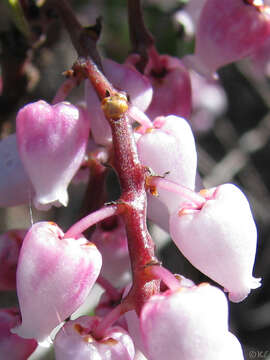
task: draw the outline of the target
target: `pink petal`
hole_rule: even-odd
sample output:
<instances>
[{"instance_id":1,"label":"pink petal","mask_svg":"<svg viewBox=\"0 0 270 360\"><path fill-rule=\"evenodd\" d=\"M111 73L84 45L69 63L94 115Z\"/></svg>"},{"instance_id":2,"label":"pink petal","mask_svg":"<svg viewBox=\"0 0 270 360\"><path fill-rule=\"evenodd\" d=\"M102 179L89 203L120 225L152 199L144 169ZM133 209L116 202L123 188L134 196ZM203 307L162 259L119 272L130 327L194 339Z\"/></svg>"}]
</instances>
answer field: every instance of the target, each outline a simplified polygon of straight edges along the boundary
<instances>
[{"instance_id":1,"label":"pink petal","mask_svg":"<svg viewBox=\"0 0 270 360\"><path fill-rule=\"evenodd\" d=\"M269 9L260 10L253 5L246 4L243 0L207 0L201 12L196 38L194 64L200 67L199 71L209 75L215 72L220 67L248 56L255 52L258 47L269 37L270 31L270 20Z\"/></svg>"},{"instance_id":2,"label":"pink petal","mask_svg":"<svg viewBox=\"0 0 270 360\"><path fill-rule=\"evenodd\" d=\"M173 214L170 220L170 231L172 238L185 257L196 267L201 271L224 287L229 293L230 300L237 302L243 300L249 293L251 289L260 286L260 279L253 278L252 273L255 258L257 242L257 233L256 228L248 202L243 193L235 186L231 184L225 184L201 193L207 200L201 209L187 209L183 208Z\"/></svg>"},{"instance_id":3,"label":"pink petal","mask_svg":"<svg viewBox=\"0 0 270 360\"><path fill-rule=\"evenodd\" d=\"M36 194L34 198L34 204L39 209L48 210L52 205L59 206L63 205L66 206L68 202L68 197L67 188L72 178L80 166L84 156L89 134L89 123L81 111L74 106L66 102L61 103L51 106L42 100L37 102L27 105L18 112L17 119L17 136L19 152L24 166L35 189Z\"/></svg>"},{"instance_id":4,"label":"pink petal","mask_svg":"<svg viewBox=\"0 0 270 360\"><path fill-rule=\"evenodd\" d=\"M155 67L150 58L150 60L145 70L145 75L147 75L153 87L153 98L151 103L146 112L150 119L154 120L155 117L160 116L166 116L172 114L183 117L188 118L191 112L191 85L188 71L180 60L167 55L159 55L160 66L162 69L162 73L155 74Z\"/></svg>"},{"instance_id":5,"label":"pink petal","mask_svg":"<svg viewBox=\"0 0 270 360\"><path fill-rule=\"evenodd\" d=\"M150 360L176 360L181 353L181 360L228 360L228 353L233 360L243 360L243 356L240 344L236 347L228 330L228 307L226 298L220 290L207 284L203 284L197 287L185 288L173 293L169 291L164 294L151 297L144 306L141 313L140 318L142 337L146 353L146 357ZM232 346L228 349L228 345Z\"/></svg>"},{"instance_id":6,"label":"pink petal","mask_svg":"<svg viewBox=\"0 0 270 360\"><path fill-rule=\"evenodd\" d=\"M78 239L63 238L63 232L56 224L48 222L41 222L33 225L25 237L19 258L17 274L17 290L22 317L22 324L12 331L26 338L34 338L41 342L45 340L56 326L72 314L85 300L88 294L95 282L99 274L102 261L101 256L95 245L87 241L83 236Z\"/></svg>"}]
</instances>

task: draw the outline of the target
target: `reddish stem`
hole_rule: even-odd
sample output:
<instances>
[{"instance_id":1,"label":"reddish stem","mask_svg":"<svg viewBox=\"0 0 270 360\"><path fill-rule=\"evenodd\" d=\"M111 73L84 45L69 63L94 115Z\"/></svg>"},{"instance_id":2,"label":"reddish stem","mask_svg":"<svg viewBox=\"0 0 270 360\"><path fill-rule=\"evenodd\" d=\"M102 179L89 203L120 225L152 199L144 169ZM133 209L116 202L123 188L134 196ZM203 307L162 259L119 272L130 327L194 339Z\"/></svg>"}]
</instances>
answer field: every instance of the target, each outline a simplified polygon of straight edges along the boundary
<instances>
[{"instance_id":1,"label":"reddish stem","mask_svg":"<svg viewBox=\"0 0 270 360\"><path fill-rule=\"evenodd\" d=\"M83 218L72 226L69 230L65 233L64 238L75 238L77 237L90 227L103 220L107 218L117 214L118 211L117 206L113 205L114 206L107 206L100 209L94 212Z\"/></svg>"},{"instance_id":2,"label":"reddish stem","mask_svg":"<svg viewBox=\"0 0 270 360\"><path fill-rule=\"evenodd\" d=\"M152 122L144 112L143 112L138 108L136 106L130 105L129 108L128 112L128 116L134 121L135 121L140 124L140 128L135 130L138 131L136 132L143 134L149 129L153 127L153 123Z\"/></svg>"},{"instance_id":3,"label":"reddish stem","mask_svg":"<svg viewBox=\"0 0 270 360\"><path fill-rule=\"evenodd\" d=\"M59 89L57 91L52 101L52 105L56 104L56 103L64 101L69 94L72 90L77 84L77 80L76 79L71 77L71 78L66 79L61 85Z\"/></svg>"},{"instance_id":4,"label":"reddish stem","mask_svg":"<svg viewBox=\"0 0 270 360\"><path fill-rule=\"evenodd\" d=\"M147 272L158 279L160 279L166 284L169 289L173 291L177 291L179 289L180 285L179 281L176 278L170 271L163 267L159 265L155 265L147 268L146 271Z\"/></svg>"},{"instance_id":5,"label":"reddish stem","mask_svg":"<svg viewBox=\"0 0 270 360\"><path fill-rule=\"evenodd\" d=\"M102 100L107 97L116 93L116 91L111 84L99 69L98 67L93 61L90 57L84 58L86 57L79 57L73 67L75 74L79 75L79 74L84 77L89 79L93 86L96 92L100 99L101 100Z\"/></svg>"},{"instance_id":6,"label":"reddish stem","mask_svg":"<svg viewBox=\"0 0 270 360\"><path fill-rule=\"evenodd\" d=\"M206 201L205 197L194 191L180 184L175 183L164 178L159 176L149 176L147 179L147 184L149 188L151 193L158 193L159 189L165 190L169 193L174 193L177 195L179 195L189 201L195 205L199 208L201 208L205 202Z\"/></svg>"},{"instance_id":7,"label":"reddish stem","mask_svg":"<svg viewBox=\"0 0 270 360\"><path fill-rule=\"evenodd\" d=\"M119 116L115 116L115 108L119 102L117 98L115 103L113 96L109 99L104 101L103 106L104 113L110 124L112 133L114 156L114 163L119 179L122 190L122 195L119 201L119 208L125 223L130 257L133 276L133 283L136 295L135 297L129 297L129 302L133 301L136 310L139 313L142 306L149 295L149 287L151 287L150 294L157 292L159 283L155 282L151 282L151 279L145 277L144 268L151 263L158 263L154 253L155 246L147 228L146 221L146 215L147 201L145 187L145 183L147 172L146 168L140 163L138 156L137 149L131 126L126 113L120 111L123 107L121 102L119 109ZM111 115L111 110L113 110L113 118ZM149 283L147 287L145 283Z\"/></svg>"},{"instance_id":8,"label":"reddish stem","mask_svg":"<svg viewBox=\"0 0 270 360\"><path fill-rule=\"evenodd\" d=\"M158 74L161 73L164 69L164 65L162 59L162 58L157 51L154 45L150 47L149 46L148 53L149 57L152 63L152 71L153 71Z\"/></svg>"},{"instance_id":9,"label":"reddish stem","mask_svg":"<svg viewBox=\"0 0 270 360\"><path fill-rule=\"evenodd\" d=\"M129 310L125 305L124 303L117 305L114 309L107 314L93 331L93 336L97 339L101 339L105 336L106 330L112 326L119 318L120 316Z\"/></svg>"},{"instance_id":10,"label":"reddish stem","mask_svg":"<svg viewBox=\"0 0 270 360\"><path fill-rule=\"evenodd\" d=\"M73 66L74 74L77 78L84 77L89 79L102 102L102 108L111 128L112 132L114 159L114 166L117 172L122 190L122 195L117 206L113 206L99 210L78 222L66 233L64 237L77 235L93 224L111 215L115 215L117 208L123 217L126 228L130 257L133 275L133 286L130 292L133 296L128 296L125 302L126 306L135 308L138 313L146 300L153 294L159 292L159 281L151 279L145 275L145 267L150 264L158 263L154 253L154 244L148 232L146 224L146 200L145 183L147 171L142 165L139 160L132 129L127 116L128 102L124 95L117 92L95 64L96 48L93 49L93 39L88 43L89 37L74 16L69 6L65 0L58 0L53 2L59 11L70 34L73 43L79 55L79 59ZM137 40L141 36L147 38L147 32L137 24ZM132 0L128 4L140 13L140 1ZM153 42L150 34L148 39L145 43L147 48ZM110 324L110 314L108 318Z\"/></svg>"}]
</instances>

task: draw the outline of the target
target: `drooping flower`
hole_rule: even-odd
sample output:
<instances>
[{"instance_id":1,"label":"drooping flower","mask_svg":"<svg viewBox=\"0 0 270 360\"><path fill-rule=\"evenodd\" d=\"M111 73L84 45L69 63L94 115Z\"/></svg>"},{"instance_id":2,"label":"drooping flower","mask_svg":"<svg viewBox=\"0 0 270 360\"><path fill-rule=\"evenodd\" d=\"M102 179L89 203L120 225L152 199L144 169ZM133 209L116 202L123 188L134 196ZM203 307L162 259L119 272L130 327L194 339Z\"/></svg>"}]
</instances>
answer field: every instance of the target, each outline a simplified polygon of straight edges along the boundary
<instances>
[{"instance_id":1,"label":"drooping flower","mask_svg":"<svg viewBox=\"0 0 270 360\"><path fill-rule=\"evenodd\" d=\"M25 169L29 176L35 190L34 204L38 209L45 210L49 209L52 205L59 206L63 205L66 206L68 202L68 197L67 188L72 178L80 166L84 156L89 134L89 121L85 117L83 111L66 102L59 103L52 106L43 101L39 101L27 105L19 111L16 121L18 146L20 155Z\"/></svg>"},{"instance_id":2,"label":"drooping flower","mask_svg":"<svg viewBox=\"0 0 270 360\"><path fill-rule=\"evenodd\" d=\"M195 189L195 184L197 165L197 155L194 137L190 126L185 119L171 115L166 117L159 117L154 121L152 130L150 129L138 139L137 143L138 153L142 164L152 169L154 173L160 176L165 175L166 180L169 180L193 190ZM179 204L179 198L173 193L168 193L168 191L158 190L158 199L164 203L167 207L169 212L173 212ZM157 206L157 201L152 205Z\"/></svg>"},{"instance_id":3,"label":"drooping flower","mask_svg":"<svg viewBox=\"0 0 270 360\"><path fill-rule=\"evenodd\" d=\"M146 111L146 113L152 120L158 116L166 116L173 114L180 117L189 118L191 111L191 86L189 73L184 64L177 58L166 55L157 55L159 60L153 61L151 55L144 74L150 79L153 89L153 98L150 105ZM158 61L158 68L156 71L156 61Z\"/></svg>"},{"instance_id":4,"label":"drooping flower","mask_svg":"<svg viewBox=\"0 0 270 360\"><path fill-rule=\"evenodd\" d=\"M143 335L141 330L140 319L137 314L135 310L132 310L125 313L124 316L126 320L128 331L132 338L136 349L138 352L143 354L143 356L146 356L146 351L142 337ZM176 275L177 280L178 278L179 284L179 288L187 288L195 286L195 284L189 279L188 279L181 275ZM126 296L131 288L131 284L129 284L125 289L123 294L123 298Z\"/></svg>"},{"instance_id":5,"label":"drooping flower","mask_svg":"<svg viewBox=\"0 0 270 360\"><path fill-rule=\"evenodd\" d=\"M167 55L160 55L153 46L149 51L149 60L143 74L150 80L153 88L153 97L149 106L146 110L147 115L152 121L158 116L167 116L171 114L181 117L188 118L191 112L191 87L189 73L184 64L177 58ZM135 67L140 58L137 54L132 54L126 59L126 64Z\"/></svg>"},{"instance_id":6,"label":"drooping flower","mask_svg":"<svg viewBox=\"0 0 270 360\"><path fill-rule=\"evenodd\" d=\"M249 293L250 289L254 289L260 286L260 279L253 278L252 274L256 251L257 239L256 225L255 225L248 201L240 189L231 184L225 184L216 188L200 191L201 195L205 197L206 201L201 208L189 205L187 206L183 205L170 217L170 231L172 238L185 257L197 268L202 272L221 285L229 292L229 300L236 302L242 301Z\"/></svg>"},{"instance_id":7,"label":"drooping flower","mask_svg":"<svg viewBox=\"0 0 270 360\"><path fill-rule=\"evenodd\" d=\"M174 360L181 356L181 360L225 360L230 359L239 360L243 360L243 353L239 341L228 329L228 306L226 298L222 291L214 287L207 284L202 284L198 286L181 288L177 291L172 292L171 290L159 295L152 296L143 307L140 316L140 326L145 354L148 360Z\"/></svg>"},{"instance_id":8,"label":"drooping flower","mask_svg":"<svg viewBox=\"0 0 270 360\"><path fill-rule=\"evenodd\" d=\"M186 57L184 62L187 64L193 64L196 70L206 75L211 76L221 67L228 64L253 54L262 43L269 37L270 31L270 16L269 7L259 4L251 4L243 0L207 0L201 12L196 35L195 56Z\"/></svg>"},{"instance_id":9,"label":"drooping flower","mask_svg":"<svg viewBox=\"0 0 270 360\"><path fill-rule=\"evenodd\" d=\"M89 242L82 236L76 239L72 238L64 238L63 232L55 223L45 222L41 222L33 225L28 232L24 240L20 253L17 272L17 290L22 319L21 325L13 329L13 332L25 338L34 338L41 342L45 342L47 338L55 327L69 316L83 303L96 280L100 272L102 260L100 254L95 245Z\"/></svg>"}]
</instances>

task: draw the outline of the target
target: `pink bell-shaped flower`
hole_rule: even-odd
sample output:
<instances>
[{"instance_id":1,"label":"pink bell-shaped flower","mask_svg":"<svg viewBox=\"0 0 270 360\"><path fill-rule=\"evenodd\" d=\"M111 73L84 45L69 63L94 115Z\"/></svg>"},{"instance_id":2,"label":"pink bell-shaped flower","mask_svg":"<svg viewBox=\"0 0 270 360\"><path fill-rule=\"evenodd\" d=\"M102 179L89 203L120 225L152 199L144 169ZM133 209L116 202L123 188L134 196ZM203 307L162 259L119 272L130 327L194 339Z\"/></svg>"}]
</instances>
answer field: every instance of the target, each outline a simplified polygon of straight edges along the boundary
<instances>
[{"instance_id":1,"label":"pink bell-shaped flower","mask_svg":"<svg viewBox=\"0 0 270 360\"><path fill-rule=\"evenodd\" d=\"M136 349L139 353L141 352L145 357L146 355L146 351L144 346L144 342L142 338L143 335L141 331L140 323L140 319L137 314L135 310L127 311L124 315L126 320L128 331L132 338ZM179 282L179 287L183 288L196 286L195 285L190 279L188 279L181 275L175 275ZM123 299L126 296L131 288L131 284L129 284L124 291L123 295Z\"/></svg>"},{"instance_id":2,"label":"pink bell-shaped flower","mask_svg":"<svg viewBox=\"0 0 270 360\"><path fill-rule=\"evenodd\" d=\"M101 271L101 275L115 286L120 287L125 285L130 282L131 278L129 254L125 226L121 218L119 217L114 217L99 223L91 237L91 240L97 247L102 254L103 264Z\"/></svg>"},{"instance_id":3,"label":"pink bell-shaped flower","mask_svg":"<svg viewBox=\"0 0 270 360\"><path fill-rule=\"evenodd\" d=\"M140 323L142 338L144 344L145 354L148 360L174 360L180 358L183 360L225 360L229 359L238 360L243 360L243 353L239 342L236 337L228 331L228 306L226 298L222 291L214 287L207 284L202 284L199 286L181 288L177 291L173 292L169 290L160 295L152 296L146 303L142 309L140 316Z\"/></svg>"},{"instance_id":4,"label":"pink bell-shaped flower","mask_svg":"<svg viewBox=\"0 0 270 360\"><path fill-rule=\"evenodd\" d=\"M16 273L18 258L23 239L26 233L26 230L10 230L0 236L0 290L16 290Z\"/></svg>"},{"instance_id":5,"label":"pink bell-shaped flower","mask_svg":"<svg viewBox=\"0 0 270 360\"><path fill-rule=\"evenodd\" d=\"M55 327L73 313L85 300L88 294L95 282L100 272L102 261L101 256L95 245L89 242L82 236L76 239L70 238L64 238L64 235L60 228L54 223L48 222L40 222L33 225L25 237L20 253L17 272L17 290L22 318L22 324L12 331L25 338L34 338L41 342L45 341Z\"/></svg>"},{"instance_id":6,"label":"pink bell-shaped flower","mask_svg":"<svg viewBox=\"0 0 270 360\"><path fill-rule=\"evenodd\" d=\"M152 88L148 79L136 70L126 65L117 63L108 59L102 59L102 64L105 75L112 83L116 89L124 91L128 94L131 104L143 111L149 106L152 98ZM97 144L106 145L110 144L112 140L112 136L110 126L104 115L104 114L101 108L100 101L88 79L85 83L85 98L88 109L91 116L91 129L93 137Z\"/></svg>"},{"instance_id":7,"label":"pink bell-shaped flower","mask_svg":"<svg viewBox=\"0 0 270 360\"><path fill-rule=\"evenodd\" d=\"M102 339L96 339L92 334L92 332L99 323L101 318L95 317L83 316L75 320L67 322L58 333L54 342L55 354L56 360L133 360L134 358L135 352L133 343L130 337L126 331L120 327L115 326L107 329Z\"/></svg>"},{"instance_id":8,"label":"pink bell-shaped flower","mask_svg":"<svg viewBox=\"0 0 270 360\"><path fill-rule=\"evenodd\" d=\"M72 178L79 168L84 156L89 134L89 122L84 116L82 111L67 102L63 102L52 106L43 101L39 101L27 105L20 110L17 116L16 124L17 128L17 137L19 152L24 166L34 187L35 191L34 203L37 208L43 210L49 209L52 205L59 206L63 205L66 206L68 202L68 197L67 188Z\"/></svg>"},{"instance_id":9,"label":"pink bell-shaped flower","mask_svg":"<svg viewBox=\"0 0 270 360\"><path fill-rule=\"evenodd\" d=\"M153 124L153 129L149 129L145 134L141 136L137 142L138 153L142 164L152 169L154 173L161 176L166 174L166 179L194 190L197 165L197 155L194 138L190 127L185 119L172 115L165 117L160 117L155 120ZM162 201L168 208L169 212L173 212L179 204L179 198L173 193L158 189L158 199Z\"/></svg>"},{"instance_id":10,"label":"pink bell-shaped flower","mask_svg":"<svg viewBox=\"0 0 270 360\"><path fill-rule=\"evenodd\" d=\"M270 14L269 7L259 4L258 6L254 0L254 4L244 0L207 0L202 10L199 21L196 37L195 52L195 56L185 58L185 63L193 64L196 70L206 75L213 75L220 67L248 56L252 55L256 50L270 35Z\"/></svg>"},{"instance_id":11,"label":"pink bell-shaped flower","mask_svg":"<svg viewBox=\"0 0 270 360\"><path fill-rule=\"evenodd\" d=\"M149 60L144 72L144 73L151 82L153 89L153 97L150 105L146 111L146 115L152 120L158 116L166 116L172 114L182 117L189 118L191 111L191 87L189 73L183 63L177 58L166 55L159 55L154 47L149 50ZM139 56L136 54L132 54L127 58L126 63L134 68L139 60Z\"/></svg>"},{"instance_id":12,"label":"pink bell-shaped flower","mask_svg":"<svg viewBox=\"0 0 270 360\"><path fill-rule=\"evenodd\" d=\"M253 278L252 274L256 251L257 237L256 226L254 222L248 201L242 192L235 186L231 184L225 184L218 187L207 190L203 190L199 193L206 198L206 202L200 208L189 205L187 206L183 205L170 217L170 231L172 238L185 257L197 268L202 272L221 285L229 292L229 300L236 302L240 302L249 294L250 289L254 289L260 286L260 279Z\"/></svg>"},{"instance_id":13,"label":"pink bell-shaped flower","mask_svg":"<svg viewBox=\"0 0 270 360\"><path fill-rule=\"evenodd\" d=\"M22 338L17 335L10 332L11 328L18 325L20 322L20 315L18 309L13 308L0 309L0 355L3 360L7 359L14 360L27 360L37 347L37 342L33 339L26 339Z\"/></svg>"},{"instance_id":14,"label":"pink bell-shaped flower","mask_svg":"<svg viewBox=\"0 0 270 360\"><path fill-rule=\"evenodd\" d=\"M189 73L182 62L178 59L167 55L161 55L157 54L154 57L150 55L148 64L145 70L145 74L151 82L153 89L153 96L152 101L146 112L146 113L152 120L158 116L167 116L171 114L185 118L189 118L191 111L191 86Z\"/></svg>"},{"instance_id":15,"label":"pink bell-shaped flower","mask_svg":"<svg viewBox=\"0 0 270 360\"><path fill-rule=\"evenodd\" d=\"M28 175L24 169L21 159L18 152L17 145L16 134L12 134L0 141L0 207L6 207L24 204L29 202L33 196L34 190Z\"/></svg>"}]
</instances>

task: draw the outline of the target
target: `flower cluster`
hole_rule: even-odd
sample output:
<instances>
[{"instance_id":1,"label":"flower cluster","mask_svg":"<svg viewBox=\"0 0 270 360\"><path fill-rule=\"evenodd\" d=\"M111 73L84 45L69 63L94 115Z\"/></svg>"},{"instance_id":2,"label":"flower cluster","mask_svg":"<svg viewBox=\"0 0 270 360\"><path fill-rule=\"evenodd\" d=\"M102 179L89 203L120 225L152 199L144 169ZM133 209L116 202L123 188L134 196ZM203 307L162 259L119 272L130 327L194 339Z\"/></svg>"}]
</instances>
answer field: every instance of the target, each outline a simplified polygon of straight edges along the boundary
<instances>
[{"instance_id":1,"label":"flower cluster","mask_svg":"<svg viewBox=\"0 0 270 360\"><path fill-rule=\"evenodd\" d=\"M102 73L90 59L83 61L80 55L68 82L85 81L84 97L80 104L74 105L66 101L66 81L51 104L41 100L26 105L17 113L15 134L11 134L0 142L0 207L6 207L27 203L30 199L38 210L46 211L53 206L68 206L68 188L71 182L86 181L97 185L90 190L99 194L99 204L88 204L95 209L64 232L55 222L46 221L34 223L28 231L12 230L0 236L0 290L17 289L19 309L1 309L0 314L0 354L9 354L11 360L26 360L39 344L45 345L53 341L56 360L68 359L153 360L211 360L244 359L240 342L228 329L228 301L239 302L245 299L251 290L260 287L260 279L252 277L257 243L257 231L248 200L240 189L232 184L219 184L209 189L204 189L198 172L196 144L190 122L191 113L211 118L219 110L212 103L211 99L224 99L219 83L202 77L194 71L212 78L220 67L248 56L255 58L259 56L270 33L270 9L262 2L243 0L191 0L180 17L191 24L196 37L195 53L181 60L167 55L159 55L152 42L147 48L147 63L141 68L142 53L130 54L123 65L102 57ZM147 218L168 232L181 253L199 270L224 289L205 283L197 284L181 275L174 275L160 264L155 255L154 244L145 224ZM85 315L70 321L70 316L83 304L95 283L100 284L106 291L101 298L93 316ZM106 184L107 164L114 168L118 176L122 193L118 201L106 204ZM62 322L62 326L53 340L50 334ZM83 233L93 225L97 225L92 232ZM227 101L222 101L221 109Z\"/></svg>"}]
</instances>

